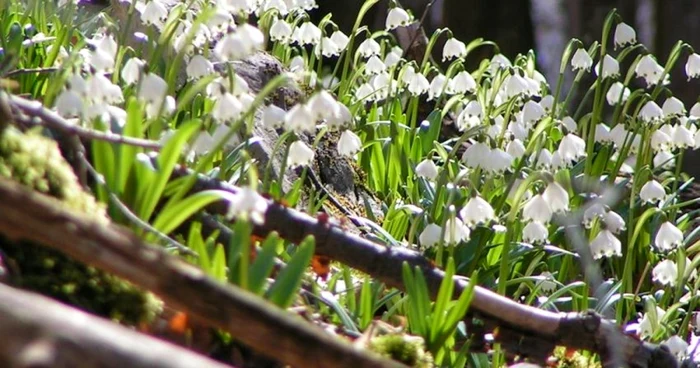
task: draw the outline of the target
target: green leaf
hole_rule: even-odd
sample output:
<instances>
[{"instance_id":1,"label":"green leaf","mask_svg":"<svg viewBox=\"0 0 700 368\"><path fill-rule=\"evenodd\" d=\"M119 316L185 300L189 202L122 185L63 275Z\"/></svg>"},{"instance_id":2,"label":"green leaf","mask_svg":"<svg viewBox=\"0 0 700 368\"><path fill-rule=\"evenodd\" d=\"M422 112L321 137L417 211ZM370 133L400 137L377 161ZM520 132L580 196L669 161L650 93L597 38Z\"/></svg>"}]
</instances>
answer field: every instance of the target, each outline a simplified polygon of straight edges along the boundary
<instances>
[{"instance_id":1,"label":"green leaf","mask_svg":"<svg viewBox=\"0 0 700 368\"><path fill-rule=\"evenodd\" d=\"M194 223L190 228L188 239L187 243L190 248L200 256L196 258L196 264L202 269L206 271L211 268L211 264L209 254L206 248L205 243L201 235L201 223Z\"/></svg>"},{"instance_id":2,"label":"green leaf","mask_svg":"<svg viewBox=\"0 0 700 368\"><path fill-rule=\"evenodd\" d=\"M363 330L367 328L371 322L373 317L373 301L374 297L371 286L372 284L370 280L365 280L362 286L360 296L360 305L358 319L360 323L360 328Z\"/></svg>"},{"instance_id":3,"label":"green leaf","mask_svg":"<svg viewBox=\"0 0 700 368\"><path fill-rule=\"evenodd\" d=\"M454 282L453 278L455 271L455 266L453 257L449 257L445 271L445 274L440 286L434 307L432 324L434 328L431 331L431 341L435 341L438 337L438 333L444 330L444 321L447 309L448 303L452 300L454 288Z\"/></svg>"},{"instance_id":4,"label":"green leaf","mask_svg":"<svg viewBox=\"0 0 700 368\"><path fill-rule=\"evenodd\" d=\"M160 211L153 223L153 227L166 234L168 234L174 230L186 220L196 213L202 210L207 206L217 201L222 200L232 195L227 192L219 190L208 190L193 194L193 195ZM149 240L151 237L155 235L149 235Z\"/></svg>"},{"instance_id":5,"label":"green leaf","mask_svg":"<svg viewBox=\"0 0 700 368\"><path fill-rule=\"evenodd\" d=\"M307 236L300 244L296 252L287 265L280 273L277 279L268 291L268 300L282 308L286 308L290 306L298 292L300 286L305 272L308 267L314 253L315 241L312 236Z\"/></svg>"},{"instance_id":6,"label":"green leaf","mask_svg":"<svg viewBox=\"0 0 700 368\"><path fill-rule=\"evenodd\" d=\"M141 150L139 148L131 145L121 144L116 147L117 153L116 157L117 165L116 180L116 186L112 188L119 194L123 193L130 172L137 153ZM129 137L141 138L143 134L143 106L133 95L129 100L127 106L127 117L123 135Z\"/></svg>"},{"instance_id":7,"label":"green leaf","mask_svg":"<svg viewBox=\"0 0 700 368\"><path fill-rule=\"evenodd\" d=\"M219 281L224 282L227 280L226 269L226 260L224 247L220 244L216 244L216 248L211 263L210 275Z\"/></svg>"},{"instance_id":8,"label":"green leaf","mask_svg":"<svg viewBox=\"0 0 700 368\"><path fill-rule=\"evenodd\" d=\"M276 252L278 245L281 241L277 232L273 232L264 240L261 251L257 255L255 261L251 266L249 272L249 291L261 295L268 277L274 267Z\"/></svg>"}]
</instances>

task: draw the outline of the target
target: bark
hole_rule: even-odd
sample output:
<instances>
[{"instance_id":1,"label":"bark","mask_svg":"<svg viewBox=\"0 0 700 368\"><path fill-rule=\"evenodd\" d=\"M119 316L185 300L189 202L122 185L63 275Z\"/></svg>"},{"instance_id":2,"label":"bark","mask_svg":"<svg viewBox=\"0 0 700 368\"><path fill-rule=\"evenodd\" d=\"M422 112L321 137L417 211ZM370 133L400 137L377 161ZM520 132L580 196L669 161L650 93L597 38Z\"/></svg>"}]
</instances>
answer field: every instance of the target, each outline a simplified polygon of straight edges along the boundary
<instances>
[{"instance_id":1,"label":"bark","mask_svg":"<svg viewBox=\"0 0 700 368\"><path fill-rule=\"evenodd\" d=\"M296 367L399 367L403 365L385 359L381 359L332 337L301 319L271 305L262 299L231 285L224 285L208 277L199 269L157 247L147 245L134 234L122 227L100 224L91 219L68 212L55 200L30 191L6 179L0 179L0 233L13 239L23 239L52 247L78 260L119 276L161 297L166 303L195 317L210 325L230 332L234 337L257 351Z\"/></svg>"},{"instance_id":2,"label":"bark","mask_svg":"<svg viewBox=\"0 0 700 368\"><path fill-rule=\"evenodd\" d=\"M128 367L138 368L181 367L223 368L228 366L164 341L142 334L130 329L67 306L48 298L0 284L0 367L111 367L115 368Z\"/></svg>"}]
</instances>

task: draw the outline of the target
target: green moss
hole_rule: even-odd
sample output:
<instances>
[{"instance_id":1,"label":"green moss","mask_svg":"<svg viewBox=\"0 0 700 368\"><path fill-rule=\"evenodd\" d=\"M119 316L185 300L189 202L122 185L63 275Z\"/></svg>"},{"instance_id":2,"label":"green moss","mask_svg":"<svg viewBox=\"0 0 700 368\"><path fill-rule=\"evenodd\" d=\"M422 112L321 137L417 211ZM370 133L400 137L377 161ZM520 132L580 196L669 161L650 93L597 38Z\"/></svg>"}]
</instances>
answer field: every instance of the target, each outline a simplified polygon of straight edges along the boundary
<instances>
[{"instance_id":1,"label":"green moss","mask_svg":"<svg viewBox=\"0 0 700 368\"><path fill-rule=\"evenodd\" d=\"M411 367L422 368L432 367L432 357L424 350L424 343L422 339L417 337L398 334L388 334L372 338L368 346L369 349L383 356L405 364Z\"/></svg>"},{"instance_id":2,"label":"green moss","mask_svg":"<svg viewBox=\"0 0 700 368\"><path fill-rule=\"evenodd\" d=\"M138 289L127 282L109 274L75 261L52 249L27 242L12 242L0 235L0 249L17 266L18 274L11 280L17 286L43 294L75 306L86 311L131 325L149 321L159 310L160 304L151 294ZM63 158L55 142L38 134L24 134L10 126L0 132L0 176L12 179L32 189L59 199L68 208L105 222L109 221L102 206L88 193L83 190L71 168Z\"/></svg>"}]
</instances>

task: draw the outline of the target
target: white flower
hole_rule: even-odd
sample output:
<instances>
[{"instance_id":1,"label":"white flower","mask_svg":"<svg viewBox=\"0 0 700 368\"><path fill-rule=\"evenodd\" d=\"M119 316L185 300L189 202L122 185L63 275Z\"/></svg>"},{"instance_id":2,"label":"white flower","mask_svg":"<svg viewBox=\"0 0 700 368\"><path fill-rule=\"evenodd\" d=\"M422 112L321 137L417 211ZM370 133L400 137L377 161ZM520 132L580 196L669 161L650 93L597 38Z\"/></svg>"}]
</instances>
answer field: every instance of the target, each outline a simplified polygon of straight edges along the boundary
<instances>
[{"instance_id":1,"label":"white flower","mask_svg":"<svg viewBox=\"0 0 700 368\"><path fill-rule=\"evenodd\" d=\"M505 98L509 100L510 99L517 96L520 97L525 95L529 95L530 90L527 81L521 76L517 73L506 77L506 81L503 83L504 87L501 87L505 94Z\"/></svg>"},{"instance_id":2,"label":"white flower","mask_svg":"<svg viewBox=\"0 0 700 368\"><path fill-rule=\"evenodd\" d=\"M205 154L210 151L210 150L215 144L213 138L209 132L205 131L201 131L195 140L192 144L192 150L195 155L201 155Z\"/></svg>"},{"instance_id":3,"label":"white flower","mask_svg":"<svg viewBox=\"0 0 700 368\"><path fill-rule=\"evenodd\" d=\"M694 136L692 132L687 128L683 125L679 124L673 127L672 137L672 145L677 148L682 148L693 147L695 143L694 142Z\"/></svg>"},{"instance_id":4,"label":"white flower","mask_svg":"<svg viewBox=\"0 0 700 368\"><path fill-rule=\"evenodd\" d=\"M516 138L509 142L506 147L506 152L514 158L517 159L521 158L526 152L526 148L521 140L520 140Z\"/></svg>"},{"instance_id":5,"label":"white flower","mask_svg":"<svg viewBox=\"0 0 700 368\"><path fill-rule=\"evenodd\" d=\"M594 69L597 76L602 76L602 78L614 77L619 76L620 73L619 68L619 64L617 60L610 56L611 55L606 54L601 62L598 62ZM602 73L601 70L601 63L602 65Z\"/></svg>"},{"instance_id":6,"label":"white flower","mask_svg":"<svg viewBox=\"0 0 700 368\"><path fill-rule=\"evenodd\" d=\"M352 114L347 106L343 103L337 102L335 112L330 116L326 116L326 124L329 129L338 129L347 126L353 126L353 118Z\"/></svg>"},{"instance_id":7,"label":"white flower","mask_svg":"<svg viewBox=\"0 0 700 368\"><path fill-rule=\"evenodd\" d=\"M466 45L462 42L453 37L447 40L443 48L443 54L442 61L450 60L454 58L462 58L466 56L467 52Z\"/></svg>"},{"instance_id":8,"label":"white flower","mask_svg":"<svg viewBox=\"0 0 700 368\"><path fill-rule=\"evenodd\" d=\"M211 135L214 142L219 142L231 133L231 128L225 124L219 124L216 128L215 132ZM225 147L234 147L240 144L240 139L237 133L233 133L224 144Z\"/></svg>"},{"instance_id":9,"label":"white flower","mask_svg":"<svg viewBox=\"0 0 700 368\"><path fill-rule=\"evenodd\" d=\"M548 230L545 225L538 221L530 221L523 229L522 234L523 242L534 244L543 244L547 242L548 238Z\"/></svg>"},{"instance_id":10,"label":"white flower","mask_svg":"<svg viewBox=\"0 0 700 368\"><path fill-rule=\"evenodd\" d=\"M322 31L318 27L309 21L305 22L294 30L292 36L292 40L303 46L304 45L315 45L319 43L321 39L322 35Z\"/></svg>"},{"instance_id":11,"label":"white flower","mask_svg":"<svg viewBox=\"0 0 700 368\"><path fill-rule=\"evenodd\" d=\"M671 137L662 131L661 130L657 130L652 133L650 145L652 149L656 152L668 149L671 141Z\"/></svg>"},{"instance_id":12,"label":"white flower","mask_svg":"<svg viewBox=\"0 0 700 368\"><path fill-rule=\"evenodd\" d=\"M604 229L599 232L590 245L592 255L594 259L599 259L603 257L621 256L621 242L616 238L612 232L607 229Z\"/></svg>"},{"instance_id":13,"label":"white flower","mask_svg":"<svg viewBox=\"0 0 700 368\"><path fill-rule=\"evenodd\" d=\"M523 208L523 219L526 221L534 221L539 222L543 224L547 224L551 220L553 212L549 204L543 195L538 194L538 195L533 196L530 200L526 202Z\"/></svg>"},{"instance_id":14,"label":"white flower","mask_svg":"<svg viewBox=\"0 0 700 368\"><path fill-rule=\"evenodd\" d=\"M652 280L661 284L666 285L675 286L678 275L678 270L676 264L672 261L667 259L660 262L653 268L652 273Z\"/></svg>"},{"instance_id":15,"label":"white flower","mask_svg":"<svg viewBox=\"0 0 700 368\"><path fill-rule=\"evenodd\" d=\"M439 225L435 224L428 224L424 229L419 236L419 241L422 246L427 247L431 247L439 242L441 233L442 233L442 229Z\"/></svg>"},{"instance_id":16,"label":"white flower","mask_svg":"<svg viewBox=\"0 0 700 368\"><path fill-rule=\"evenodd\" d=\"M258 28L247 23L241 25L236 29L236 33L240 35L244 41L244 45L249 53L251 53L257 50L262 50L264 47L265 37L261 31Z\"/></svg>"},{"instance_id":17,"label":"white flower","mask_svg":"<svg viewBox=\"0 0 700 368\"><path fill-rule=\"evenodd\" d=\"M684 105L682 101L675 97L670 97L665 100L662 107L663 114L665 118L679 117L685 114L686 112Z\"/></svg>"},{"instance_id":18,"label":"white flower","mask_svg":"<svg viewBox=\"0 0 700 368\"><path fill-rule=\"evenodd\" d=\"M347 46L349 42L349 38L341 31L337 30L333 32L333 33L330 37L330 38L336 45L340 50L344 50Z\"/></svg>"},{"instance_id":19,"label":"white flower","mask_svg":"<svg viewBox=\"0 0 700 368\"><path fill-rule=\"evenodd\" d=\"M443 74L437 74L433 79L430 84L428 92L428 99L429 101L441 96L447 82L447 77Z\"/></svg>"},{"instance_id":20,"label":"white flower","mask_svg":"<svg viewBox=\"0 0 700 368\"><path fill-rule=\"evenodd\" d=\"M81 96L76 92L72 89L66 89L55 99L55 108L58 114L66 118L78 117L82 114L83 108L83 100Z\"/></svg>"},{"instance_id":21,"label":"white flower","mask_svg":"<svg viewBox=\"0 0 700 368\"><path fill-rule=\"evenodd\" d=\"M313 160L315 155L312 149L302 141L297 140L291 144L290 143L287 161L287 165L291 167L306 166L310 165L311 161Z\"/></svg>"},{"instance_id":22,"label":"white flower","mask_svg":"<svg viewBox=\"0 0 700 368\"><path fill-rule=\"evenodd\" d=\"M657 306L654 311L647 312L643 315L642 319L639 324L640 334L642 338L652 336L655 331L660 325L660 323L663 319L666 313L665 311Z\"/></svg>"},{"instance_id":23,"label":"white flower","mask_svg":"<svg viewBox=\"0 0 700 368\"><path fill-rule=\"evenodd\" d=\"M365 64L365 73L370 75L374 75L379 74L385 71L386 67L383 61L378 57L378 56L374 55L369 58Z\"/></svg>"},{"instance_id":24,"label":"white flower","mask_svg":"<svg viewBox=\"0 0 700 368\"><path fill-rule=\"evenodd\" d=\"M671 152L667 151L660 151L654 156L653 161L654 168L672 169L675 165L674 156Z\"/></svg>"},{"instance_id":25,"label":"white flower","mask_svg":"<svg viewBox=\"0 0 700 368\"><path fill-rule=\"evenodd\" d=\"M536 159L536 168L539 169L549 169L552 165L552 154L548 149L544 148L542 149L541 149Z\"/></svg>"},{"instance_id":26,"label":"white flower","mask_svg":"<svg viewBox=\"0 0 700 368\"><path fill-rule=\"evenodd\" d=\"M490 150L490 157L483 162L483 168L488 172L496 174L502 174L506 170L511 167L513 162L513 158L511 155L499 148L494 149Z\"/></svg>"},{"instance_id":27,"label":"white flower","mask_svg":"<svg viewBox=\"0 0 700 368\"><path fill-rule=\"evenodd\" d=\"M316 127L316 120L312 112L307 105L301 104L297 104L285 114L284 125L286 131L293 131L297 133L306 132L310 133L314 131Z\"/></svg>"},{"instance_id":28,"label":"white flower","mask_svg":"<svg viewBox=\"0 0 700 368\"><path fill-rule=\"evenodd\" d=\"M683 244L683 233L675 225L668 221L665 221L659 228L656 235L654 240L654 244L661 252L670 251Z\"/></svg>"},{"instance_id":29,"label":"white flower","mask_svg":"<svg viewBox=\"0 0 700 368\"><path fill-rule=\"evenodd\" d=\"M154 101L146 104L146 115L148 119L152 119L158 117L161 113L167 115L171 114L175 111L176 105L175 99L171 96L165 96L165 99L160 101Z\"/></svg>"},{"instance_id":30,"label":"white flower","mask_svg":"<svg viewBox=\"0 0 700 368\"><path fill-rule=\"evenodd\" d=\"M612 142L613 141L611 136L609 127L603 123L599 123L596 127L595 136L595 141L598 143L603 143L603 144Z\"/></svg>"},{"instance_id":31,"label":"white flower","mask_svg":"<svg viewBox=\"0 0 700 368\"><path fill-rule=\"evenodd\" d=\"M214 67L212 63L203 56L198 54L193 57L190 60L186 68L186 71L189 79L196 80L211 74L214 72Z\"/></svg>"},{"instance_id":32,"label":"white flower","mask_svg":"<svg viewBox=\"0 0 700 368\"><path fill-rule=\"evenodd\" d=\"M626 230L626 225L624 219L620 215L613 211L607 211L605 215L603 216L603 220L608 230L615 234L619 234L622 231Z\"/></svg>"},{"instance_id":33,"label":"white flower","mask_svg":"<svg viewBox=\"0 0 700 368\"><path fill-rule=\"evenodd\" d=\"M451 218L446 221L445 226L445 230L444 239L445 243L450 244L457 244L463 241L468 240L470 235L470 231L468 227L458 218Z\"/></svg>"},{"instance_id":34,"label":"white flower","mask_svg":"<svg viewBox=\"0 0 700 368\"><path fill-rule=\"evenodd\" d=\"M663 342L661 344L667 347L672 355L674 355L679 361L684 359L688 355L688 351L689 345L685 340L677 335L673 335Z\"/></svg>"},{"instance_id":35,"label":"white flower","mask_svg":"<svg viewBox=\"0 0 700 368\"><path fill-rule=\"evenodd\" d=\"M363 83L365 84L360 85L355 91L354 95L357 101L368 100L372 100L376 98L374 88L368 83Z\"/></svg>"},{"instance_id":36,"label":"white flower","mask_svg":"<svg viewBox=\"0 0 700 368\"><path fill-rule=\"evenodd\" d=\"M700 54L694 53L689 56L685 66L685 70L688 77L688 79L696 78L700 76Z\"/></svg>"},{"instance_id":37,"label":"white flower","mask_svg":"<svg viewBox=\"0 0 700 368\"><path fill-rule=\"evenodd\" d=\"M438 175L438 169L432 159L425 159L418 164L415 169L416 174L420 177L426 178L430 180L435 180Z\"/></svg>"},{"instance_id":38,"label":"white flower","mask_svg":"<svg viewBox=\"0 0 700 368\"><path fill-rule=\"evenodd\" d=\"M430 85L426 77L421 73L413 73L409 78L407 82L408 86L408 90L412 95L416 96L420 95L424 93L429 89Z\"/></svg>"},{"instance_id":39,"label":"white flower","mask_svg":"<svg viewBox=\"0 0 700 368\"><path fill-rule=\"evenodd\" d=\"M467 226L473 227L479 224L485 224L496 220L494 210L490 204L480 196L476 196L471 198L461 210L460 212L460 216Z\"/></svg>"},{"instance_id":40,"label":"white flower","mask_svg":"<svg viewBox=\"0 0 700 368\"><path fill-rule=\"evenodd\" d=\"M483 167L485 162L490 158L491 148L485 144L480 142L476 142L468 147L462 157L468 167L472 168Z\"/></svg>"},{"instance_id":41,"label":"white flower","mask_svg":"<svg viewBox=\"0 0 700 368\"><path fill-rule=\"evenodd\" d=\"M381 47L377 41L372 38L368 38L359 45L357 51L362 57L367 58L374 55L379 55L381 51Z\"/></svg>"},{"instance_id":42,"label":"white flower","mask_svg":"<svg viewBox=\"0 0 700 368\"><path fill-rule=\"evenodd\" d=\"M340 54L341 50L331 39L327 37L323 37L320 42L320 43L315 46L314 51L318 58L321 54L325 57L329 57L336 56Z\"/></svg>"},{"instance_id":43,"label":"white flower","mask_svg":"<svg viewBox=\"0 0 700 368\"><path fill-rule=\"evenodd\" d=\"M555 213L569 210L569 196L567 191L558 183L554 181L549 184L543 193L542 196L548 204L551 211Z\"/></svg>"},{"instance_id":44,"label":"white flower","mask_svg":"<svg viewBox=\"0 0 700 368\"><path fill-rule=\"evenodd\" d=\"M567 116L563 118L561 122L562 126L568 130L568 132L576 132L577 128L577 124L575 120L571 117Z\"/></svg>"},{"instance_id":45,"label":"white flower","mask_svg":"<svg viewBox=\"0 0 700 368\"><path fill-rule=\"evenodd\" d=\"M477 100L470 100L466 105L462 111L458 116L456 123L457 127L460 131L477 126L481 123L481 119L483 112L483 110L480 104Z\"/></svg>"},{"instance_id":46,"label":"white flower","mask_svg":"<svg viewBox=\"0 0 700 368\"><path fill-rule=\"evenodd\" d=\"M601 203L594 203L588 207L584 212L583 217L583 223L585 227L591 229L594 219L602 219L605 215L607 211L606 207Z\"/></svg>"},{"instance_id":47,"label":"white flower","mask_svg":"<svg viewBox=\"0 0 700 368\"><path fill-rule=\"evenodd\" d=\"M362 141L355 133L350 130L345 130L341 135L337 145L338 153L342 156L349 157L353 156L361 150L362 146Z\"/></svg>"},{"instance_id":48,"label":"white flower","mask_svg":"<svg viewBox=\"0 0 700 368\"><path fill-rule=\"evenodd\" d=\"M499 53L493 56L490 62L489 67L489 71L492 76L499 70L507 68L513 65L511 62L505 55Z\"/></svg>"},{"instance_id":49,"label":"white flower","mask_svg":"<svg viewBox=\"0 0 700 368\"><path fill-rule=\"evenodd\" d=\"M653 101L648 101L642 108L639 113L639 118L643 121L649 123L660 122L663 118L663 110Z\"/></svg>"},{"instance_id":50,"label":"white flower","mask_svg":"<svg viewBox=\"0 0 700 368\"><path fill-rule=\"evenodd\" d=\"M263 125L271 129L277 129L282 127L285 117L286 112L282 109L274 104L270 104L263 109L262 118Z\"/></svg>"},{"instance_id":51,"label":"white flower","mask_svg":"<svg viewBox=\"0 0 700 368\"><path fill-rule=\"evenodd\" d=\"M398 7L395 7L389 11L388 15L386 19L386 30L392 30L400 26L405 26L409 24L411 19L410 15L403 9Z\"/></svg>"},{"instance_id":52,"label":"white flower","mask_svg":"<svg viewBox=\"0 0 700 368\"><path fill-rule=\"evenodd\" d=\"M616 48L624 46L628 44L632 44L636 43L636 33L634 29L630 26L623 22L622 22L617 25L614 34L614 43Z\"/></svg>"},{"instance_id":53,"label":"white flower","mask_svg":"<svg viewBox=\"0 0 700 368\"><path fill-rule=\"evenodd\" d=\"M229 204L227 216L229 218L245 218L249 219L254 223L259 225L264 223L264 217L268 207L268 201L254 190L249 188L241 188L237 193L233 194L228 198Z\"/></svg>"},{"instance_id":54,"label":"white flower","mask_svg":"<svg viewBox=\"0 0 700 368\"><path fill-rule=\"evenodd\" d=\"M575 161L586 156L586 145L585 141L581 138L572 133L569 133L562 139L558 148L558 151L561 156L561 158L565 164L569 165Z\"/></svg>"},{"instance_id":55,"label":"white flower","mask_svg":"<svg viewBox=\"0 0 700 368\"><path fill-rule=\"evenodd\" d=\"M592 59L586 50L580 47L574 54L571 60L571 64L573 71L583 70L590 71L591 66L592 68L593 61Z\"/></svg>"},{"instance_id":56,"label":"white flower","mask_svg":"<svg viewBox=\"0 0 700 368\"><path fill-rule=\"evenodd\" d=\"M234 96L230 93L226 92L221 97L216 100L212 110L212 116L218 123L232 122L239 118L243 111L243 107L239 99Z\"/></svg>"},{"instance_id":57,"label":"white flower","mask_svg":"<svg viewBox=\"0 0 700 368\"><path fill-rule=\"evenodd\" d=\"M473 94L476 90L477 85L475 81L471 74L466 71L461 71L454 76L448 83L447 89L448 93L453 94L460 94L468 92Z\"/></svg>"},{"instance_id":58,"label":"white flower","mask_svg":"<svg viewBox=\"0 0 700 368\"><path fill-rule=\"evenodd\" d=\"M554 279L553 275L549 271L544 271L539 275L539 279L536 283L536 287L537 285L543 293L550 293L557 289L557 284Z\"/></svg>"},{"instance_id":59,"label":"white flower","mask_svg":"<svg viewBox=\"0 0 700 368\"><path fill-rule=\"evenodd\" d=\"M325 90L321 90L313 95L308 101L307 104L309 110L316 120L324 119L335 114L338 108L338 103L335 99L330 93Z\"/></svg>"},{"instance_id":60,"label":"white flower","mask_svg":"<svg viewBox=\"0 0 700 368\"><path fill-rule=\"evenodd\" d=\"M125 84L129 85L134 84L139 80L141 73L145 64L145 61L135 57L132 57L125 63L121 71L120 76L122 80Z\"/></svg>"},{"instance_id":61,"label":"white flower","mask_svg":"<svg viewBox=\"0 0 700 368\"><path fill-rule=\"evenodd\" d=\"M144 8L141 13L141 18L142 22L146 25L153 25L160 29L163 27L168 16L168 10L164 4L159 0L150 0Z\"/></svg>"},{"instance_id":62,"label":"white flower","mask_svg":"<svg viewBox=\"0 0 700 368\"><path fill-rule=\"evenodd\" d=\"M522 110L523 114L523 119L524 123L530 125L535 123L544 117L546 113L544 109L539 103L531 100L525 103Z\"/></svg>"},{"instance_id":63,"label":"white flower","mask_svg":"<svg viewBox=\"0 0 700 368\"><path fill-rule=\"evenodd\" d=\"M606 95L606 98L609 105L612 106L616 105L618 103L625 103L630 95L630 90L626 87L619 81L612 84L609 89Z\"/></svg>"},{"instance_id":64,"label":"white flower","mask_svg":"<svg viewBox=\"0 0 700 368\"><path fill-rule=\"evenodd\" d=\"M289 42L291 38L292 34L292 26L283 19L275 19L269 31L270 40L278 42L285 44Z\"/></svg>"},{"instance_id":65,"label":"white flower","mask_svg":"<svg viewBox=\"0 0 700 368\"><path fill-rule=\"evenodd\" d=\"M638 63L635 69L635 74L639 77L644 78L648 87L658 84L661 80L662 75L664 70L651 55L645 55Z\"/></svg>"}]
</instances>

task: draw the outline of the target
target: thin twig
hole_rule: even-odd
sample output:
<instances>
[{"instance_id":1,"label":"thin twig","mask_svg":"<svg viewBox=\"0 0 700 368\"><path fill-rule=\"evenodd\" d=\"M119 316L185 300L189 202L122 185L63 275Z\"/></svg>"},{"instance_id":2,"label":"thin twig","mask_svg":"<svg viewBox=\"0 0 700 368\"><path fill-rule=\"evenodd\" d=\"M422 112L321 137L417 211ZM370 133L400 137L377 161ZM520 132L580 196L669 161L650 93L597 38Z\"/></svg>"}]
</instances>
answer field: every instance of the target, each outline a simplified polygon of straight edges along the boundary
<instances>
[{"instance_id":1,"label":"thin twig","mask_svg":"<svg viewBox=\"0 0 700 368\"><path fill-rule=\"evenodd\" d=\"M28 74L47 74L54 73L60 69L56 67L49 67L47 68L34 68L16 69L6 73L4 77L10 77Z\"/></svg>"},{"instance_id":2,"label":"thin twig","mask_svg":"<svg viewBox=\"0 0 700 368\"><path fill-rule=\"evenodd\" d=\"M155 141L125 136L116 134L109 132L103 132L82 127L75 124L72 124L56 113L44 107L40 102L28 100L21 97L11 95L9 98L11 104L26 114L38 118L41 124L57 129L61 131L79 136L86 139L92 139L106 141L112 143L129 145L151 150L158 151L162 148L161 144Z\"/></svg>"}]
</instances>

